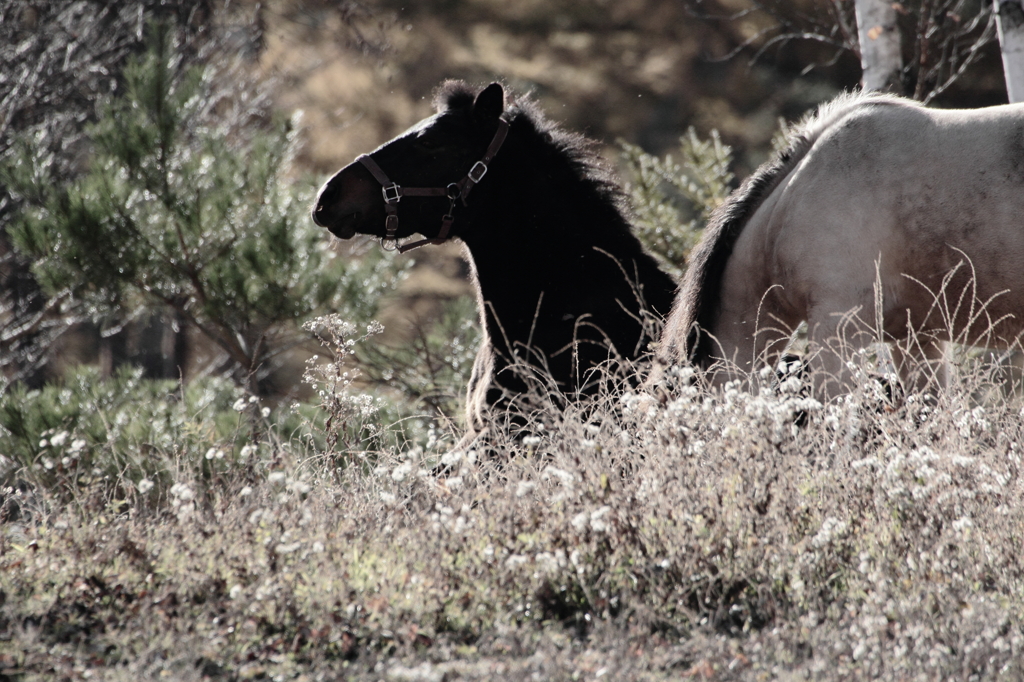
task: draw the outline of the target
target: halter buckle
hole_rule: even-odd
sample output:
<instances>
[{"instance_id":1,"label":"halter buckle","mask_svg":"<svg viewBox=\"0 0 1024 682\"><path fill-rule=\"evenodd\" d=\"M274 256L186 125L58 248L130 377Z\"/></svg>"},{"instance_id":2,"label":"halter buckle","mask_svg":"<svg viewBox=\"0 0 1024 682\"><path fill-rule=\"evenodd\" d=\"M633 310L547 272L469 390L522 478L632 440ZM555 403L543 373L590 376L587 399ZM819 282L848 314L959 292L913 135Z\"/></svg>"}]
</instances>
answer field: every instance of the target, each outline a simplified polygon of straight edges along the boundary
<instances>
[{"instance_id":1,"label":"halter buckle","mask_svg":"<svg viewBox=\"0 0 1024 682\"><path fill-rule=\"evenodd\" d=\"M475 184L480 182L486 174L488 170L488 166L482 161L477 161L469 171L467 175L470 180Z\"/></svg>"},{"instance_id":2,"label":"halter buckle","mask_svg":"<svg viewBox=\"0 0 1024 682\"><path fill-rule=\"evenodd\" d=\"M403 191L402 187L388 178L386 174L369 155L362 155L356 158L381 185L386 213L385 235L381 239L382 248L389 251L396 250L402 253L428 243L439 244L447 239L454 220L454 213L457 200L461 199L463 205L467 205L467 199L473 187L483 179L488 170L488 162L492 160L501 147L509 128L508 120L503 116L499 121L498 129L484 157L473 165L465 177L455 183L451 183L443 189L414 187ZM398 246L397 234L398 230L397 205L406 191L412 196L422 196L426 197L445 196L449 199L450 204L448 212L442 219L442 227L437 236Z\"/></svg>"},{"instance_id":3,"label":"halter buckle","mask_svg":"<svg viewBox=\"0 0 1024 682\"><path fill-rule=\"evenodd\" d=\"M399 249L397 241L398 217L396 212L392 212L387 215L385 225L386 229L385 236L380 238L381 247L385 251L395 251Z\"/></svg>"},{"instance_id":4,"label":"halter buckle","mask_svg":"<svg viewBox=\"0 0 1024 682\"><path fill-rule=\"evenodd\" d=\"M382 187L382 192L385 203L390 204L394 204L399 202L402 195L400 186L396 183L392 183L389 185Z\"/></svg>"},{"instance_id":5,"label":"halter buckle","mask_svg":"<svg viewBox=\"0 0 1024 682\"><path fill-rule=\"evenodd\" d=\"M398 228L398 218L397 214L393 213L388 215L387 215L385 224L386 230L384 239L395 240Z\"/></svg>"}]
</instances>

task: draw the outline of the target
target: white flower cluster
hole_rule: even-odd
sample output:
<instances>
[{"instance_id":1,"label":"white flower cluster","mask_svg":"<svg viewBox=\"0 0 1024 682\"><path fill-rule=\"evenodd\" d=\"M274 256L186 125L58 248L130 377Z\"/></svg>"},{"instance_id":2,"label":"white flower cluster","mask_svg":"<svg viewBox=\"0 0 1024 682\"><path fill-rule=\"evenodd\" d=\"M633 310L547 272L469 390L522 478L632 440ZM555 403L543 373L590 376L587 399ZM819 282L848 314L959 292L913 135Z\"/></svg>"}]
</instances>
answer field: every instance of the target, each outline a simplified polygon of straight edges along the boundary
<instances>
[{"instance_id":1,"label":"white flower cluster","mask_svg":"<svg viewBox=\"0 0 1024 682\"><path fill-rule=\"evenodd\" d=\"M805 388L800 377L795 375L787 378L774 388L764 388L754 394L738 381L728 382L719 393L709 395L695 385L684 385L675 390L672 399L662 406L655 398L629 392L620 397L620 405L623 415L639 422L633 430L640 436L653 435L669 457L681 454L700 457L713 437L742 438L755 434L765 437L775 445L799 435L798 417L821 413L824 407L818 400L801 395ZM627 439L631 442L634 437L624 430Z\"/></svg>"},{"instance_id":2,"label":"white flower cluster","mask_svg":"<svg viewBox=\"0 0 1024 682\"><path fill-rule=\"evenodd\" d=\"M383 331L383 325L375 321L366 327L365 335L359 338L350 338L358 332L356 326L337 315L329 315L315 318L303 324L303 328L317 336L323 346L329 349L331 361L324 363L317 354L308 360L304 380L315 389L323 407L337 422L350 418L370 418L378 412L383 404L382 399L355 392L355 382L359 375L359 371L350 360L355 344Z\"/></svg>"},{"instance_id":3,"label":"white flower cluster","mask_svg":"<svg viewBox=\"0 0 1024 682\"><path fill-rule=\"evenodd\" d=\"M44 454L36 465L50 471L58 466L58 461L65 470L76 466L87 446L87 441L81 438L73 438L68 431L52 429L44 432L39 444L39 448Z\"/></svg>"},{"instance_id":4,"label":"white flower cluster","mask_svg":"<svg viewBox=\"0 0 1024 682\"><path fill-rule=\"evenodd\" d=\"M407 451L403 455L403 460L393 468L389 469L385 466L381 466L377 468L376 473L383 475L389 475L394 482L400 483L411 479L414 475L421 477L425 476L429 474L429 470L421 467L422 460L424 455L423 448L416 446Z\"/></svg>"},{"instance_id":5,"label":"white flower cluster","mask_svg":"<svg viewBox=\"0 0 1024 682\"><path fill-rule=\"evenodd\" d=\"M1015 480L1007 468L1011 463L953 454L939 454L927 447L917 448L905 452L894 446L880 455L851 462L851 470L874 480L872 487L880 492L897 509L905 509L912 506L924 510L931 516L940 516L948 520L945 527L961 536L969 535L975 525L975 517L985 500L999 502L994 511L1008 513L1008 508L1000 501L1006 498L1011 481Z\"/></svg>"},{"instance_id":6,"label":"white flower cluster","mask_svg":"<svg viewBox=\"0 0 1024 682\"><path fill-rule=\"evenodd\" d=\"M575 515L571 521L571 525L579 532L584 532L588 527L596 533L602 533L606 532L611 528L609 516L612 509L610 506L604 505L593 511L583 511Z\"/></svg>"},{"instance_id":7,"label":"white flower cluster","mask_svg":"<svg viewBox=\"0 0 1024 682\"><path fill-rule=\"evenodd\" d=\"M528 566L532 565L534 569L533 578L538 579L551 575L556 575L569 566L569 561L563 549L556 549L552 552L539 552L531 555L521 554L510 555L505 561L505 569L514 570L522 566Z\"/></svg>"},{"instance_id":8,"label":"white flower cluster","mask_svg":"<svg viewBox=\"0 0 1024 682\"><path fill-rule=\"evenodd\" d=\"M273 471L268 476L267 481L278 490L277 501L282 504L288 500L290 496L304 496L310 492L311 486L304 480L288 475L282 471Z\"/></svg>"},{"instance_id":9,"label":"white flower cluster","mask_svg":"<svg viewBox=\"0 0 1024 682\"><path fill-rule=\"evenodd\" d=\"M557 487L554 493L548 499L548 503L552 505L558 504L564 501L577 496L576 487L576 483L577 477L570 472L552 465L548 465L541 471L540 478L541 482L551 484L555 484Z\"/></svg>"},{"instance_id":10,"label":"white flower cluster","mask_svg":"<svg viewBox=\"0 0 1024 682\"><path fill-rule=\"evenodd\" d=\"M824 521L818 532L811 540L811 545L816 549L821 549L834 543L845 537L848 527L847 523L829 515Z\"/></svg>"},{"instance_id":11,"label":"white flower cluster","mask_svg":"<svg viewBox=\"0 0 1024 682\"><path fill-rule=\"evenodd\" d=\"M982 435L988 432L991 428L991 424L987 418L985 408L980 405L971 409L966 409L956 410L953 415L953 423L961 437L965 438L969 438Z\"/></svg>"},{"instance_id":12,"label":"white flower cluster","mask_svg":"<svg viewBox=\"0 0 1024 682\"><path fill-rule=\"evenodd\" d=\"M464 504L457 510L449 505L437 503L429 517L435 529L443 527L456 534L463 534L477 524L470 505Z\"/></svg>"},{"instance_id":13,"label":"white flower cluster","mask_svg":"<svg viewBox=\"0 0 1024 682\"><path fill-rule=\"evenodd\" d=\"M356 326L352 323L345 320L339 315L331 314L332 315L319 316L303 323L302 327L304 330L319 334L326 334L338 339L345 339L356 333Z\"/></svg>"},{"instance_id":14,"label":"white flower cluster","mask_svg":"<svg viewBox=\"0 0 1024 682\"><path fill-rule=\"evenodd\" d=\"M188 485L179 482L174 484L170 489L169 493L172 499L171 504L179 521L183 523L190 519L193 515L195 510L195 493Z\"/></svg>"},{"instance_id":15,"label":"white flower cluster","mask_svg":"<svg viewBox=\"0 0 1024 682\"><path fill-rule=\"evenodd\" d=\"M391 478L397 482L401 482L407 479L411 475L414 470L415 466L412 461L405 461L394 468L391 473Z\"/></svg>"}]
</instances>

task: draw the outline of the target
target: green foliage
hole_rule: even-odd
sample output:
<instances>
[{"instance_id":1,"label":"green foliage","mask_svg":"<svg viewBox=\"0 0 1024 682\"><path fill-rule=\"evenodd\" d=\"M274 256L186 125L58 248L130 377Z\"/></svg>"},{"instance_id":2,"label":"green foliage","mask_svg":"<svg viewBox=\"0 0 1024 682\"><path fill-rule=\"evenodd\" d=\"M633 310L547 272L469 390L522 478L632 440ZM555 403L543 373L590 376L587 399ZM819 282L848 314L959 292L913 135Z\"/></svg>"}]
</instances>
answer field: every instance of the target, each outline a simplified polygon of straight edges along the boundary
<instances>
[{"instance_id":1,"label":"green foliage","mask_svg":"<svg viewBox=\"0 0 1024 682\"><path fill-rule=\"evenodd\" d=\"M435 314L409 320L406 336L399 344L362 344L358 346L356 355L367 379L375 385L388 387L420 407L428 409L430 414L451 421L460 420L465 388L470 378L480 339L478 312L473 298L466 296L444 302Z\"/></svg>"},{"instance_id":2,"label":"green foliage","mask_svg":"<svg viewBox=\"0 0 1024 682\"><path fill-rule=\"evenodd\" d=\"M100 380L97 369L82 367L62 381L51 383L39 390L29 390L15 384L0 406L0 450L8 460L6 470L0 471L0 485L11 485L20 481L61 495L104 480L106 490L124 492L144 479L156 482L169 480L183 470L201 478L232 467L253 453L243 450L254 434L254 423L242 414L250 405L230 382L212 377L184 387L172 380L143 380L140 369L123 368L107 381Z\"/></svg>"},{"instance_id":3,"label":"green foliage","mask_svg":"<svg viewBox=\"0 0 1024 682\"><path fill-rule=\"evenodd\" d=\"M375 460L381 452L409 450L409 446L430 449L443 446L452 430L435 426L438 421L449 425L457 419L461 410L463 387L468 380L477 343L477 333L463 298L444 306L438 318L417 319L411 326L412 336L408 342L393 345L369 340L383 332L383 326L376 322L369 323L363 331L339 315L320 316L303 325L320 340L322 357L311 358L304 380L315 389L321 419L309 421L309 427L317 436L321 455L343 467L352 459ZM367 385L380 389L377 395L366 394Z\"/></svg>"},{"instance_id":4,"label":"green foliage","mask_svg":"<svg viewBox=\"0 0 1024 682\"><path fill-rule=\"evenodd\" d=\"M233 384L211 376L186 384L142 379L141 371L125 368L104 380L96 370L83 368L37 391L14 387L0 408L0 485L23 485L63 495L91 485L118 497L184 476L200 479L250 470L258 451L266 460L289 448L328 461L332 470L356 460L372 463L382 450L428 440L432 420L454 418L476 346L475 311L470 301L451 303L438 315L411 321L409 345L358 344L351 331L373 323L411 265L373 248L347 258L338 257L327 235L308 218L309 193L288 177L297 140L292 124L208 114L216 106L226 106L210 70L182 68L164 29L153 29L149 52L125 67L123 95L106 103L99 122L87 131L94 153L81 179L64 185L51 175L48 161L28 139L0 169L3 179L26 205L11 233L18 248L33 260L33 271L46 293L108 328L164 312L198 330L228 358ZM272 414L260 401L259 380L275 369L275 358L304 342L313 350L318 337L327 360L314 358L306 377L318 393L319 404L293 404Z\"/></svg>"},{"instance_id":5,"label":"green foliage","mask_svg":"<svg viewBox=\"0 0 1024 682\"><path fill-rule=\"evenodd\" d=\"M691 127L680 139L681 162L675 162L670 154L663 159L646 153L639 147L622 142L623 155L632 179L627 189L636 214L635 229L639 238L658 259L666 270L677 276L683 273L689 252L697 242L704 225L712 212L727 197L734 175L728 170L732 160L731 148L722 143L717 131L712 131L710 140L701 140Z\"/></svg>"},{"instance_id":6,"label":"green foliage","mask_svg":"<svg viewBox=\"0 0 1024 682\"><path fill-rule=\"evenodd\" d=\"M331 469L344 468L353 458L371 464L382 451L400 446L407 439L426 440L413 424L402 423L401 415L409 407L386 396L367 395L364 387L351 385L359 370L312 362L308 380L320 391L321 405L294 403L276 405L249 395L224 378L206 377L183 385L177 381L144 379L139 369L124 367L105 380L94 367L80 367L65 378L33 391L16 384L0 404L0 487L26 485L65 500L88 488L122 498L134 491L155 496L179 479L205 481L243 478L254 474L261 480L280 459L310 458L311 462L330 460ZM321 336L322 321L328 318L343 335L331 336L334 350L343 359L353 352L352 326L333 317L317 319L307 325Z\"/></svg>"},{"instance_id":7,"label":"green foliage","mask_svg":"<svg viewBox=\"0 0 1024 682\"><path fill-rule=\"evenodd\" d=\"M305 215L311 194L287 178L296 144L295 126L281 120L262 127L246 121L244 126L214 125L207 111L218 103L211 70L182 69L165 30L155 27L148 54L125 67L125 93L105 104L101 120L89 130L94 153L84 177L64 186L46 173L46 161L24 140L20 152L2 168L2 179L29 204L11 233L16 246L34 260L33 273L49 295L67 292L92 318L110 328L147 311L169 311L207 337L230 359L236 381L250 385L273 369L272 360L297 340L296 322L330 309L341 309L347 263L332 261L328 239ZM358 273L347 280L365 280Z\"/></svg>"}]
</instances>

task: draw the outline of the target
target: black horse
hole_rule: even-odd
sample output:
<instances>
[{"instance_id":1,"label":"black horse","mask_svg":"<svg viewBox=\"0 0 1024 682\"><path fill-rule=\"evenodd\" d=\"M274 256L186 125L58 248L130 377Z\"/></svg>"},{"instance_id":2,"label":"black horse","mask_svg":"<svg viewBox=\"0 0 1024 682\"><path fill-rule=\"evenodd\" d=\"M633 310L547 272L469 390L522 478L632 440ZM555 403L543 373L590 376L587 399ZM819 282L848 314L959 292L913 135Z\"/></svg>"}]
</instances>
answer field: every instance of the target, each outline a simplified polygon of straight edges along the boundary
<instances>
[{"instance_id":1,"label":"black horse","mask_svg":"<svg viewBox=\"0 0 1024 682\"><path fill-rule=\"evenodd\" d=\"M643 249L626 220L621 191L584 136L567 133L546 120L531 101L506 104L503 86L495 82L478 92L459 82L447 82L439 88L435 101L437 113L338 172L320 188L311 217L343 240L359 233L396 241L417 233L428 238L398 248L402 250L455 237L464 243L472 271L484 335L468 390L467 426L476 431L483 427L486 407L509 404L527 392L536 377L569 396L593 393L601 383L601 366L611 359L635 360L646 354L661 319L670 312L677 285Z\"/></svg>"}]
</instances>

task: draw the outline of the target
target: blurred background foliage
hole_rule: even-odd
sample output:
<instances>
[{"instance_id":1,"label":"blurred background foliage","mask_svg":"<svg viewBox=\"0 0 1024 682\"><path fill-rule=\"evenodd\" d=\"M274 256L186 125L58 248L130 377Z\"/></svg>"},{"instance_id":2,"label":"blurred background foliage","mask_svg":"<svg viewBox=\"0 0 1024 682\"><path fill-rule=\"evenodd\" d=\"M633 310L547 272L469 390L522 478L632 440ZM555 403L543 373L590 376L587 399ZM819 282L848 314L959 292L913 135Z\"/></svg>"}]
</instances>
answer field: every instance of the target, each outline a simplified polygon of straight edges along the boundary
<instances>
[{"instance_id":1,"label":"blurred background foliage","mask_svg":"<svg viewBox=\"0 0 1024 682\"><path fill-rule=\"evenodd\" d=\"M105 450L107 466L132 482L160 479L159 472L134 458L159 450L164 468L186 461L210 475L219 461L235 461L248 443L263 443L266 456L301 431L317 452L365 453L389 444L436 439L437 427L456 423L479 336L466 263L458 246L444 245L397 257L364 240L340 243L312 225L306 211L317 185L328 174L430 114L431 91L446 78L506 82L518 96L534 97L552 118L601 142L608 162L619 167L633 202L638 233L669 271L679 275L710 211L771 152L783 121L791 121L860 79L851 0L529 0L513 3L490 0L343 0L169 0L13 0L0 6L0 450L5 481L26 470L47 486L74 463L74 480L88 482L102 470L84 455ZM1006 100L986 2L922 2L900 4L905 43L904 89L939 106L981 106ZM338 403L338 391L366 393L370 403ZM53 445L55 433L64 448L80 442L74 459ZM362 331L377 320L384 331L366 339Z\"/></svg>"}]
</instances>

